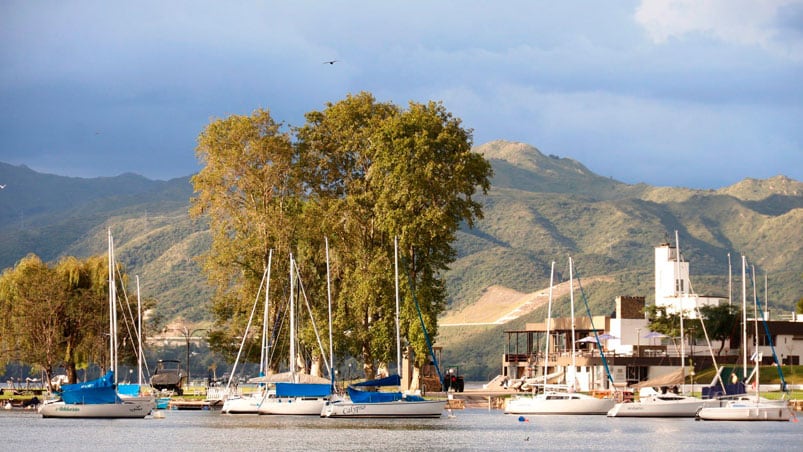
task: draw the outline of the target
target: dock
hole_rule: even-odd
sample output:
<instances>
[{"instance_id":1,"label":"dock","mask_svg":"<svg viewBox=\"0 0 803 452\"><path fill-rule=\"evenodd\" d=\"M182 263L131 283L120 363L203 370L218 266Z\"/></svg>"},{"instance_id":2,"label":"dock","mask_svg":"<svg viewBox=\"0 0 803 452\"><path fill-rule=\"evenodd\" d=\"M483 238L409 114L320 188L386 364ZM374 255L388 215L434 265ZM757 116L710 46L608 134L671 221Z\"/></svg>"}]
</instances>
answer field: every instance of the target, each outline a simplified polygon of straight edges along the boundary
<instances>
[{"instance_id":1,"label":"dock","mask_svg":"<svg viewBox=\"0 0 803 452\"><path fill-rule=\"evenodd\" d=\"M515 391L507 390L466 389L464 392L427 392L426 397L436 399L448 399L447 408L452 409L476 408L499 409L503 409L505 404L505 400L516 393Z\"/></svg>"},{"instance_id":2,"label":"dock","mask_svg":"<svg viewBox=\"0 0 803 452\"><path fill-rule=\"evenodd\" d=\"M221 409L223 404L223 400L189 400L171 399L168 405L168 410L210 410Z\"/></svg>"}]
</instances>

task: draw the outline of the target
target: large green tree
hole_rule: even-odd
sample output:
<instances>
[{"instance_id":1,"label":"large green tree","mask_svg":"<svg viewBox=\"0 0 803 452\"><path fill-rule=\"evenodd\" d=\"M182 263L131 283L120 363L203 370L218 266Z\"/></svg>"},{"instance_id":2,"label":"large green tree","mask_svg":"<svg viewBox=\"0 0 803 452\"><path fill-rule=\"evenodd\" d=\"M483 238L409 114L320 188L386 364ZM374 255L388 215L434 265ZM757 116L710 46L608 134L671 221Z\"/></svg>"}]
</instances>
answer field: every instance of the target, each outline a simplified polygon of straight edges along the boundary
<instances>
[{"instance_id":1,"label":"large green tree","mask_svg":"<svg viewBox=\"0 0 803 452\"><path fill-rule=\"evenodd\" d=\"M362 358L367 378L373 376L376 364L393 360L395 355L395 328L394 237L399 236L401 260L402 333L413 347L420 365L426 357L426 343L413 300L415 292L427 331L433 339L437 334L437 318L444 308L446 296L442 273L455 258L453 244L456 232L462 222L470 226L483 215L481 206L473 197L477 189L486 192L490 185L491 166L483 157L471 151L471 133L439 103L412 104L405 110L388 103L379 103L369 93L360 93L328 106L324 111L307 113L307 123L298 133L303 156L313 162L308 167L314 174L308 178L327 225L326 232L334 237L344 264L342 273L338 275L337 332L348 332L339 343L345 345L348 353Z\"/></svg>"},{"instance_id":2,"label":"large green tree","mask_svg":"<svg viewBox=\"0 0 803 452\"><path fill-rule=\"evenodd\" d=\"M319 325L326 321L326 295L324 237L331 241L332 296L335 302L335 344L339 354L362 357L367 377L372 377L378 364L395 359L395 328L394 237L399 236L401 258L402 332L423 362L425 343L412 296L414 289L427 330L433 338L437 333L437 315L443 310L446 294L441 274L456 257L452 244L460 224L472 225L482 214L481 206L474 197L476 190L488 191L492 167L483 157L471 151L471 133L439 103L410 103L407 109L376 101L370 93L361 93L307 114L306 123L291 134L283 132L267 111L259 110L249 117L235 116L212 122L200 136L197 153L205 167L193 180L197 195L193 200L192 214L209 216L214 241L204 266L217 290L213 304L217 327L211 341L220 350L242 333L270 249L295 254L314 316ZM287 294L286 281L279 280L278 287L271 283L271 293ZM312 345L312 331L303 327L299 335ZM285 258L272 272L286 276ZM277 311L270 323L280 324Z\"/></svg>"},{"instance_id":3,"label":"large green tree","mask_svg":"<svg viewBox=\"0 0 803 452\"><path fill-rule=\"evenodd\" d=\"M210 346L230 357L236 354L269 260L272 248L277 251L272 262L271 293L287 294L289 253L295 248L301 223L298 219L302 210L303 193L299 178L296 152L289 133L282 130L283 125L273 120L269 111L260 109L248 116L236 115L211 122L199 136L196 153L204 168L191 179L196 193L191 203L191 215L208 217L212 236L211 250L204 256L204 269L211 283L216 290L212 304L215 326L209 335ZM253 360L259 356L259 348L255 345L261 339L256 335L249 335L248 356L243 358Z\"/></svg>"}]
</instances>

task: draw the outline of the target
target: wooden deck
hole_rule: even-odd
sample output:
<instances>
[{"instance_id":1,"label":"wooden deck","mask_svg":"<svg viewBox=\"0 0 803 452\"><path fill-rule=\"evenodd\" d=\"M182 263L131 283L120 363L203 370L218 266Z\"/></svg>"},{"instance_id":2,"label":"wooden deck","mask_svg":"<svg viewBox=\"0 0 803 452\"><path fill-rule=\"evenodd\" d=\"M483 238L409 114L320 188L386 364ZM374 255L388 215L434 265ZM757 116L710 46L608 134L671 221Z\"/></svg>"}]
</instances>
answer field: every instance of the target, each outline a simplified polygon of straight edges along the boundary
<instances>
[{"instance_id":1,"label":"wooden deck","mask_svg":"<svg viewBox=\"0 0 803 452\"><path fill-rule=\"evenodd\" d=\"M439 399L446 399L451 398L447 403L447 408L454 409L475 408L502 409L505 403L505 399L517 393L515 391L509 390L476 390L468 389L463 392L427 392L425 397Z\"/></svg>"},{"instance_id":2,"label":"wooden deck","mask_svg":"<svg viewBox=\"0 0 803 452\"><path fill-rule=\"evenodd\" d=\"M222 409L223 400L185 400L171 399L168 406L168 410L205 410Z\"/></svg>"}]
</instances>

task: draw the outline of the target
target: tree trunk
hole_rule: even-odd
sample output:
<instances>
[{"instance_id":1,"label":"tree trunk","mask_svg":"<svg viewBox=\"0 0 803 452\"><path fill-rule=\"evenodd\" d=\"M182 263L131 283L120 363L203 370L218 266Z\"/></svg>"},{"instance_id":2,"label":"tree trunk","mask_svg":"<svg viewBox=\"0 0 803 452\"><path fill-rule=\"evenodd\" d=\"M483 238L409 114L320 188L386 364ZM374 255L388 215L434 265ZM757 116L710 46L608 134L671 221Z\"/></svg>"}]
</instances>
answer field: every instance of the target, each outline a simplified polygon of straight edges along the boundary
<instances>
[{"instance_id":1,"label":"tree trunk","mask_svg":"<svg viewBox=\"0 0 803 452\"><path fill-rule=\"evenodd\" d=\"M371 380L375 378L375 370L372 356L370 352L370 347L368 344L364 344L362 353L364 374L367 380Z\"/></svg>"},{"instance_id":2,"label":"tree trunk","mask_svg":"<svg viewBox=\"0 0 803 452\"><path fill-rule=\"evenodd\" d=\"M76 367L74 362L70 362L65 365L65 369L68 381L71 385L77 383L77 374Z\"/></svg>"}]
</instances>

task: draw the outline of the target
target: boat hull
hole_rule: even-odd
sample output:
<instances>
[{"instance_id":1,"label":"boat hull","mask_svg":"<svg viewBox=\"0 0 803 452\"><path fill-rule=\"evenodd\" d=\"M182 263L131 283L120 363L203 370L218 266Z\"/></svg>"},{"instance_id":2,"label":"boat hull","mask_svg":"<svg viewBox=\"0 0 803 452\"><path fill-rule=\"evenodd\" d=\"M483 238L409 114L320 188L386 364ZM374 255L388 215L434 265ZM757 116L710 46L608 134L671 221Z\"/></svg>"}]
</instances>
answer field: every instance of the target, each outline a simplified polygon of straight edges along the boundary
<instances>
[{"instance_id":1,"label":"boat hull","mask_svg":"<svg viewBox=\"0 0 803 452\"><path fill-rule=\"evenodd\" d=\"M783 405L775 403L769 404L731 403L727 405L719 407L706 407L699 410L696 417L701 420L720 421L789 421L792 417L792 413L788 405Z\"/></svg>"},{"instance_id":2,"label":"boat hull","mask_svg":"<svg viewBox=\"0 0 803 452\"><path fill-rule=\"evenodd\" d=\"M142 403L136 402L128 402L104 404L69 404L60 401L45 403L38 409L43 418L143 418L149 414L150 409Z\"/></svg>"},{"instance_id":3,"label":"boat hull","mask_svg":"<svg viewBox=\"0 0 803 452\"><path fill-rule=\"evenodd\" d=\"M320 416L320 415L329 397L271 397L262 402L258 409L259 415L311 415Z\"/></svg>"},{"instance_id":4,"label":"boat hull","mask_svg":"<svg viewBox=\"0 0 803 452\"><path fill-rule=\"evenodd\" d=\"M259 414L259 408L262 402L263 398L262 396L232 396L225 400L221 409L221 414Z\"/></svg>"},{"instance_id":5,"label":"boat hull","mask_svg":"<svg viewBox=\"0 0 803 452\"><path fill-rule=\"evenodd\" d=\"M120 399L124 402L140 403L146 410L151 411L157 408L157 401L155 396L150 395L132 396L128 396L120 395Z\"/></svg>"},{"instance_id":6,"label":"boat hull","mask_svg":"<svg viewBox=\"0 0 803 452\"><path fill-rule=\"evenodd\" d=\"M338 401L327 403L319 413L321 417L336 418L440 418L445 407L446 401L441 400L408 401L400 400L400 401L368 403L355 403L348 401Z\"/></svg>"},{"instance_id":7,"label":"boat hull","mask_svg":"<svg viewBox=\"0 0 803 452\"><path fill-rule=\"evenodd\" d=\"M657 398L649 398L634 402L617 403L607 414L608 417L694 417L701 408L708 406L718 406L718 402L714 400L705 400L692 397L686 397L669 400Z\"/></svg>"},{"instance_id":8,"label":"boat hull","mask_svg":"<svg viewBox=\"0 0 803 452\"><path fill-rule=\"evenodd\" d=\"M505 414L558 414L575 415L579 414L600 415L605 415L614 407L615 403L614 399L604 398L597 398L592 396L584 395L573 396L572 398L566 398L562 396L540 394L532 397L523 396L509 400L506 405L505 410Z\"/></svg>"}]
</instances>

